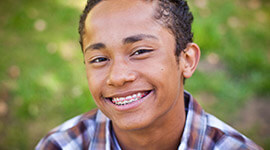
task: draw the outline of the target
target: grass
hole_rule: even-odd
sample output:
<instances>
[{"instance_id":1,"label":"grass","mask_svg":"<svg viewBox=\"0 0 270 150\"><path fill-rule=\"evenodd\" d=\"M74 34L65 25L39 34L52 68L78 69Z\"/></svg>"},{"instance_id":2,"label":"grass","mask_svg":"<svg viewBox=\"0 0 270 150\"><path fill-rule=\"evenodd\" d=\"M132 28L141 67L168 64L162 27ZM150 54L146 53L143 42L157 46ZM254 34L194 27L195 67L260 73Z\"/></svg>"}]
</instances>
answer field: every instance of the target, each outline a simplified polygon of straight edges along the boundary
<instances>
[{"instance_id":1,"label":"grass","mask_svg":"<svg viewBox=\"0 0 270 150\"><path fill-rule=\"evenodd\" d=\"M72 117L87 111L95 107L88 88L81 52L78 41L79 37L77 32L80 9L74 4L86 2L82 0L78 2L58 0L57 1L47 0L36 1L32 0L15 1L7 0L0 2L0 56L0 120L0 149L33 149L39 139L55 126ZM192 78L187 80L186 89L194 95L207 111L232 124L239 121L235 118L248 101L259 99L269 100L270 78L270 55L269 50L270 32L268 28L270 24L269 9L269 2L261 0L251 0L247 2L243 0L216 1L212 0L204 1L192 0L189 1L195 20L193 27L195 41L200 46L202 53L200 65ZM265 148L269 148L269 135L260 132L260 124L255 127L243 131L247 136ZM242 131L241 127L236 128Z\"/></svg>"}]
</instances>

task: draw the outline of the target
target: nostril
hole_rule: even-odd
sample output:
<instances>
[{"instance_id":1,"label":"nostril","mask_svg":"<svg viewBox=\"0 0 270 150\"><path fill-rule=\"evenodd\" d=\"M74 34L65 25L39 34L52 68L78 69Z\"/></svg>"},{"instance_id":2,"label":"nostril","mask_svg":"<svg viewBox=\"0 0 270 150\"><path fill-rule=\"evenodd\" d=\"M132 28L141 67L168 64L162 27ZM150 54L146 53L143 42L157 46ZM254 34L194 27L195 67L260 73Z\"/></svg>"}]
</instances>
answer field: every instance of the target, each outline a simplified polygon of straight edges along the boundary
<instances>
[{"instance_id":1,"label":"nostril","mask_svg":"<svg viewBox=\"0 0 270 150\"><path fill-rule=\"evenodd\" d=\"M122 86L126 84L127 82L131 82L135 81L137 77L136 73L133 72L121 71L117 74L110 74L108 77L107 82L106 80L107 85L112 86Z\"/></svg>"}]
</instances>

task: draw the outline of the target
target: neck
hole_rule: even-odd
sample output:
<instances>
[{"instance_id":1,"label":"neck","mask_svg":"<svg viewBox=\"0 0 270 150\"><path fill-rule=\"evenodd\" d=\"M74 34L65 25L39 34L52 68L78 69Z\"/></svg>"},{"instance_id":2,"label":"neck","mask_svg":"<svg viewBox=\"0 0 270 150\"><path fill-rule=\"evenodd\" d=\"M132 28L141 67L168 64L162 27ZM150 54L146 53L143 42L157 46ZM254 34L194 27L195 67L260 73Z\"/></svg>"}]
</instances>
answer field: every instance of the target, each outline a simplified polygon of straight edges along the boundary
<instances>
[{"instance_id":1,"label":"neck","mask_svg":"<svg viewBox=\"0 0 270 150\"><path fill-rule=\"evenodd\" d=\"M159 118L153 123L147 127L140 129L130 131L118 129L116 125L113 124L113 128L115 132L118 141L120 145L123 150L131 150L136 149L145 150L158 149L162 150L169 149L174 150L172 149L177 149L180 143L184 127L186 117L185 115L184 102L184 98L183 94L179 94L180 98L176 101L175 105L171 108L172 109Z\"/></svg>"}]
</instances>

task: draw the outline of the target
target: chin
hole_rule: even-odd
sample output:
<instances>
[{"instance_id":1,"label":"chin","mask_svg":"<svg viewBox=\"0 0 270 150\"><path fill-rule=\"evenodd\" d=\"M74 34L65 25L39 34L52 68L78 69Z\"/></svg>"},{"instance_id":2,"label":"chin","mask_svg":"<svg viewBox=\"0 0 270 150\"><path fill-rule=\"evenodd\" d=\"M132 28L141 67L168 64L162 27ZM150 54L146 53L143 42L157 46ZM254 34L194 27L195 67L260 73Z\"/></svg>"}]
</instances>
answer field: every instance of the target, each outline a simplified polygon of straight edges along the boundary
<instances>
[{"instance_id":1,"label":"chin","mask_svg":"<svg viewBox=\"0 0 270 150\"><path fill-rule=\"evenodd\" d=\"M119 121L112 121L113 125L118 128L122 130L131 131L144 129L150 127L152 121L151 120L153 119L142 118L140 117L136 118L132 118L132 121L131 118L132 117L125 119L120 120L122 121L117 120Z\"/></svg>"}]
</instances>

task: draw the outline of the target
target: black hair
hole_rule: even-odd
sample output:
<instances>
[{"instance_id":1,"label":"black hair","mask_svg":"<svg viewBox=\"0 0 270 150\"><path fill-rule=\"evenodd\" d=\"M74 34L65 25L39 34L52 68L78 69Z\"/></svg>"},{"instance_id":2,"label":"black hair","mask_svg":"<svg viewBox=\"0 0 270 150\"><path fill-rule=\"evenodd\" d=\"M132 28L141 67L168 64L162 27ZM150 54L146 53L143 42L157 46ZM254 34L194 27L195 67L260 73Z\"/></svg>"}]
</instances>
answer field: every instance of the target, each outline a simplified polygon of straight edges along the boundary
<instances>
[{"instance_id":1,"label":"black hair","mask_svg":"<svg viewBox=\"0 0 270 150\"><path fill-rule=\"evenodd\" d=\"M156 0L158 1L158 5L156 13L154 14L154 18L160 23L170 29L173 34L175 37L176 42L175 55L178 57L182 51L186 48L187 44L193 41L193 34L191 31L191 25L193 21L193 16L191 12L189 11L189 7L186 1L184 0ZM80 18L79 26L80 42L81 48L83 51L83 44L82 42L85 31L84 32L85 22L86 18L91 9L100 2L103 0L88 0L84 10Z\"/></svg>"},{"instance_id":2,"label":"black hair","mask_svg":"<svg viewBox=\"0 0 270 150\"><path fill-rule=\"evenodd\" d=\"M85 33L84 29L85 25L85 21L88 14L93 7L97 4L103 0L87 0L87 3L83 11L83 12L80 17L79 26L79 31L80 37L79 42L81 46L82 51L83 53L83 36Z\"/></svg>"}]
</instances>

